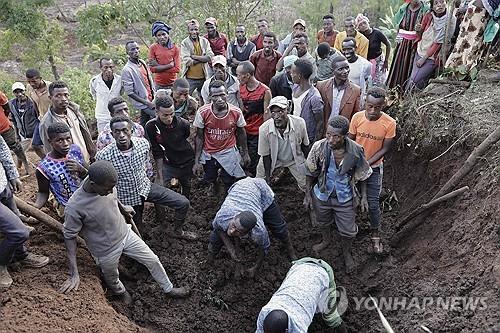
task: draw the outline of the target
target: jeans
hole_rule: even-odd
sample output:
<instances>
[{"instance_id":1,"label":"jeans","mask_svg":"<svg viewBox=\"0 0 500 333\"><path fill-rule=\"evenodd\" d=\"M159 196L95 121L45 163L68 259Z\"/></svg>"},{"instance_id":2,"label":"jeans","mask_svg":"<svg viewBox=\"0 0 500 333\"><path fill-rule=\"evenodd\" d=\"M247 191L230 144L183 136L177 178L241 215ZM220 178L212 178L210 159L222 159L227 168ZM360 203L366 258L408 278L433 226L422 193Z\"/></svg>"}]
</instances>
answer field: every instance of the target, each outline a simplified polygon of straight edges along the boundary
<instances>
[{"instance_id":1,"label":"jeans","mask_svg":"<svg viewBox=\"0 0 500 333\"><path fill-rule=\"evenodd\" d=\"M196 89L198 92L198 94L201 98L201 92L205 79L192 79L186 78L189 84L189 93L191 96Z\"/></svg>"},{"instance_id":2,"label":"jeans","mask_svg":"<svg viewBox=\"0 0 500 333\"><path fill-rule=\"evenodd\" d=\"M126 290L123 284L119 279L119 273L118 269L119 261L122 253L144 265L149 271L155 280L167 294L173 287L173 286L166 273L164 268L159 259L144 241L132 231L129 225L128 232L119 248L103 257L94 257L95 262L101 269L106 284L114 295L124 294Z\"/></svg>"},{"instance_id":3,"label":"jeans","mask_svg":"<svg viewBox=\"0 0 500 333\"><path fill-rule=\"evenodd\" d=\"M190 164L181 168L172 166L164 163L163 172L164 186L170 186L170 182L172 178L177 178L182 188L182 194L188 198L189 198L190 194L191 186L192 170L193 164Z\"/></svg>"},{"instance_id":4,"label":"jeans","mask_svg":"<svg viewBox=\"0 0 500 333\"><path fill-rule=\"evenodd\" d=\"M40 134L39 129L40 124L39 124L35 127L33 135L32 144L34 146L43 146L43 142L42 142Z\"/></svg>"},{"instance_id":5,"label":"jeans","mask_svg":"<svg viewBox=\"0 0 500 333\"><path fill-rule=\"evenodd\" d=\"M227 189L236 181L236 178L228 174L225 170L216 159L212 157L210 160L205 161L205 164L203 164L204 172L204 182L209 183L215 183L217 179L220 169L220 176Z\"/></svg>"},{"instance_id":6,"label":"jeans","mask_svg":"<svg viewBox=\"0 0 500 333\"><path fill-rule=\"evenodd\" d=\"M152 182L150 191L147 198L144 201L172 208L175 210L174 218L174 222L182 224L187 214L190 204L189 200L184 196L172 190L166 188L153 183ZM136 224L140 224L142 222L142 218L144 207L144 202L140 205L133 206L135 213L133 219Z\"/></svg>"},{"instance_id":7,"label":"jeans","mask_svg":"<svg viewBox=\"0 0 500 333\"><path fill-rule=\"evenodd\" d=\"M29 237L29 231L20 219L19 216L19 212L8 184L6 189L0 193L0 232L5 236L1 244L0 242L0 266L4 266L10 263L12 259L21 260L25 258L28 254L24 243Z\"/></svg>"},{"instance_id":8,"label":"jeans","mask_svg":"<svg viewBox=\"0 0 500 333\"><path fill-rule=\"evenodd\" d=\"M248 152L251 160L250 164L247 169L254 177L256 175L256 171L259 160L258 149L258 142L259 136L257 135L253 135L247 134L247 142Z\"/></svg>"},{"instance_id":9,"label":"jeans","mask_svg":"<svg viewBox=\"0 0 500 333\"><path fill-rule=\"evenodd\" d=\"M155 110L148 108L144 109L141 109L140 112L140 122L141 126L145 127L146 123L151 119L155 118L156 116Z\"/></svg>"},{"instance_id":10,"label":"jeans","mask_svg":"<svg viewBox=\"0 0 500 333\"><path fill-rule=\"evenodd\" d=\"M274 201L263 213L264 225L271 231L272 235L278 239L283 242L287 241L289 235L287 225L285 220L279 209L278 205ZM212 249L215 253L219 252L223 245L223 241L214 229L210 235L209 241L211 245Z\"/></svg>"},{"instance_id":11,"label":"jeans","mask_svg":"<svg viewBox=\"0 0 500 333\"><path fill-rule=\"evenodd\" d=\"M366 181L366 185L367 197L369 208L369 216L371 229L379 230L380 226L380 217L381 213L380 208L380 194L382 185L383 171L383 165L379 165L381 166L371 168L373 171L371 175Z\"/></svg>"}]
</instances>

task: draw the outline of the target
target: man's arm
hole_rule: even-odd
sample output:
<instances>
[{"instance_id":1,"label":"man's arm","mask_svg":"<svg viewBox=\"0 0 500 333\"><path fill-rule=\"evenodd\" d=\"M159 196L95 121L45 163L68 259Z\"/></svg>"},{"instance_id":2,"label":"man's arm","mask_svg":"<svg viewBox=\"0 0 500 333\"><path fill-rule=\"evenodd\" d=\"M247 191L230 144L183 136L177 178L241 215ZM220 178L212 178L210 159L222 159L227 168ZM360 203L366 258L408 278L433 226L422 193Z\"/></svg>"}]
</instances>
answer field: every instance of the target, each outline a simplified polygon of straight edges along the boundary
<instances>
[{"instance_id":1,"label":"man's arm","mask_svg":"<svg viewBox=\"0 0 500 333\"><path fill-rule=\"evenodd\" d=\"M385 58L383 66L383 69L387 70L388 68L388 62L390 57L391 51L391 44L387 37L386 37L384 33L380 32L383 36L382 42L386 47Z\"/></svg>"},{"instance_id":2,"label":"man's arm","mask_svg":"<svg viewBox=\"0 0 500 333\"><path fill-rule=\"evenodd\" d=\"M256 276L255 275L262 265L265 258L265 251L263 248L259 247L258 252L257 261L256 259L255 265L250 268L246 270L246 272L250 278L254 278Z\"/></svg>"},{"instance_id":3,"label":"man's arm","mask_svg":"<svg viewBox=\"0 0 500 333\"><path fill-rule=\"evenodd\" d=\"M270 101L272 98L271 92L270 89L267 89L264 96L264 121L269 120L267 119L271 118L269 107Z\"/></svg>"},{"instance_id":4,"label":"man's arm","mask_svg":"<svg viewBox=\"0 0 500 333\"><path fill-rule=\"evenodd\" d=\"M323 110L320 111L322 112L314 113L313 112L315 123L316 121L316 131L314 140L317 141L323 138L324 134L324 119Z\"/></svg>"},{"instance_id":5,"label":"man's arm","mask_svg":"<svg viewBox=\"0 0 500 333\"><path fill-rule=\"evenodd\" d=\"M153 109L155 109L155 107L154 103L151 102L146 99L144 99L140 97L135 93L131 92L128 96L132 99L144 105L148 106L148 108Z\"/></svg>"},{"instance_id":6,"label":"man's arm","mask_svg":"<svg viewBox=\"0 0 500 333\"><path fill-rule=\"evenodd\" d=\"M197 128L194 142L195 150L195 159L193 167L193 173L197 175L201 175L202 169L200 162L200 160L203 144L204 146L204 128Z\"/></svg>"},{"instance_id":7,"label":"man's arm","mask_svg":"<svg viewBox=\"0 0 500 333\"><path fill-rule=\"evenodd\" d=\"M6 116L10 116L9 115L11 111L10 109L10 105L7 100L7 103L3 105L2 106L3 110L4 108L4 112Z\"/></svg>"},{"instance_id":8,"label":"man's arm","mask_svg":"<svg viewBox=\"0 0 500 333\"><path fill-rule=\"evenodd\" d=\"M250 162L250 158L248 152L247 142L247 138L245 130L243 127L237 127L236 131L237 143L241 150L242 160L244 165L248 165Z\"/></svg>"},{"instance_id":9,"label":"man's arm","mask_svg":"<svg viewBox=\"0 0 500 333\"><path fill-rule=\"evenodd\" d=\"M272 162L270 154L265 156L262 156L265 174L265 179L268 184L271 185L271 168Z\"/></svg>"},{"instance_id":10,"label":"man's arm","mask_svg":"<svg viewBox=\"0 0 500 333\"><path fill-rule=\"evenodd\" d=\"M65 238L65 244L67 253L70 277L66 280L60 288L59 292L63 293L67 293L73 290L78 290L79 285L80 283L80 279L77 264L76 258L77 244L76 237L69 239Z\"/></svg>"},{"instance_id":11,"label":"man's arm","mask_svg":"<svg viewBox=\"0 0 500 333\"><path fill-rule=\"evenodd\" d=\"M373 155L368 161L371 167L371 165L376 162L381 158L391 149L394 139L395 138L386 138L384 140L382 148Z\"/></svg>"},{"instance_id":12,"label":"man's arm","mask_svg":"<svg viewBox=\"0 0 500 333\"><path fill-rule=\"evenodd\" d=\"M297 42L292 36L290 43L283 53L282 56L278 62L276 66L276 71L279 72L283 69L284 65L284 58L289 55L291 51L295 48Z\"/></svg>"},{"instance_id":13,"label":"man's arm","mask_svg":"<svg viewBox=\"0 0 500 333\"><path fill-rule=\"evenodd\" d=\"M48 200L50 187L49 188L50 183L48 179L38 170L36 170L35 174L37 179L38 187L38 191L36 195L36 200L33 206L39 209L45 205L45 204Z\"/></svg>"},{"instance_id":14,"label":"man's arm","mask_svg":"<svg viewBox=\"0 0 500 333\"><path fill-rule=\"evenodd\" d=\"M94 78L92 78L89 83L89 87L91 95L94 101L96 101L96 97L97 93L95 88L94 86L94 82L95 82Z\"/></svg>"},{"instance_id":15,"label":"man's arm","mask_svg":"<svg viewBox=\"0 0 500 333\"><path fill-rule=\"evenodd\" d=\"M215 229L215 233L216 232L223 242L226 249L230 255L233 260L240 263L240 259L239 259L237 254L237 250L233 243L227 234L227 233L222 230Z\"/></svg>"}]
</instances>

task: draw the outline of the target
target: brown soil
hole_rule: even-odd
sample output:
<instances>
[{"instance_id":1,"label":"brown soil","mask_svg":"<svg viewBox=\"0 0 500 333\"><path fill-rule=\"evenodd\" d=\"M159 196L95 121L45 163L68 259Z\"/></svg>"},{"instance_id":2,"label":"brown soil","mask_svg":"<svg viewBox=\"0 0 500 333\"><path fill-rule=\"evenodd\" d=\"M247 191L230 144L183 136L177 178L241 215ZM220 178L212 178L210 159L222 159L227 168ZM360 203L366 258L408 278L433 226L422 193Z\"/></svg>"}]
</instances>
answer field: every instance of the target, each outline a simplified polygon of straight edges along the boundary
<instances>
[{"instance_id":1,"label":"brown soil","mask_svg":"<svg viewBox=\"0 0 500 333\"><path fill-rule=\"evenodd\" d=\"M342 316L351 332L383 332L382 325L374 309L356 308L355 297L485 297L486 308L470 310L463 304L450 311L433 305L423 309L417 308L382 310L396 332L423 332L421 324L435 332L498 332L500 328L500 310L498 296L500 292L500 235L498 178L499 148L498 143L460 184L470 186L469 192L438 207L432 215L396 248L391 248L387 241L394 232L399 218L413 208L428 201L462 164L473 149L499 121L499 116L491 111L500 103L488 101L488 108L481 108L489 126L469 120L466 102L452 109L447 109L454 100L431 104L427 111L428 116L437 114L438 110L465 119L465 123L479 125L482 134L468 136L448 153L433 163L426 162L444 151L457 139L456 133L443 133L438 141L429 142L424 148L403 144L387 160L384 175L384 187L388 193L396 192L400 204L392 204L392 210L385 209L383 220L384 254L377 258L367 253L369 242L367 218L359 218L360 231L354 245L354 256L357 266L356 274L345 275L339 244L335 244L321 255L335 270L337 285L346 288L349 304L348 311ZM12 267L14 284L9 290L0 292L0 332L50 332L71 330L81 332L137 332L141 327L160 332L253 332L257 313L279 286L290 265L277 241L273 240L269 255L255 280L236 281L233 276L233 267L227 253L223 251L212 266L206 263L206 250L211 221L222 198L209 197L195 182L191 213L188 218L189 229L200 233L202 240L194 243L170 238L165 234L170 230L171 211L156 221L155 211L151 206L146 210L145 221L141 228L146 241L160 258L174 284L192 286L192 296L185 300L172 300L165 297L145 268L127 258L122 261L122 280L133 296L133 304L128 308L113 300L108 302L93 261L83 249L78 252L82 283L80 290L69 295L61 295L56 290L68 275L62 237L40 225L29 244L32 251L49 255L52 263L40 270ZM312 229L301 206L302 197L289 176L275 187L278 203L289 224L291 236L300 256L312 255L311 246L319 240L318 232ZM482 85L471 89L460 96L460 100L470 100L480 91L498 92L498 87ZM32 199L36 184L33 179L28 179L24 199ZM309 332L327 332L319 318L313 322ZM246 243L249 261L254 256L253 247Z\"/></svg>"}]
</instances>

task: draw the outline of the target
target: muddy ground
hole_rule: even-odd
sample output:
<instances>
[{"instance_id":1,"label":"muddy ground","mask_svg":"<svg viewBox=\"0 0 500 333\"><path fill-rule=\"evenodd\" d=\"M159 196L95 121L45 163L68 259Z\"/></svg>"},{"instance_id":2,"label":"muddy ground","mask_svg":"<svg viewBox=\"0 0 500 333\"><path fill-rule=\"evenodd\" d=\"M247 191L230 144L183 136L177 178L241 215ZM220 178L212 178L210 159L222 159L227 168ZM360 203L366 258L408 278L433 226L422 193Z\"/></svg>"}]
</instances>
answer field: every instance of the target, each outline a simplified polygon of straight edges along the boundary
<instances>
[{"instance_id":1,"label":"muddy ground","mask_svg":"<svg viewBox=\"0 0 500 333\"><path fill-rule=\"evenodd\" d=\"M343 318L351 332L384 332L381 323L373 306L356 306L364 296L406 298L407 302L417 297L418 305L382 309L395 332L424 332L422 325L434 332L469 333L500 332L500 254L499 187L499 145L494 146L459 186L470 185L469 192L442 205L426 218L425 222L396 247L390 247L388 241L402 216L415 207L428 201L464 162L469 154L484 138L500 121L495 98L472 108L486 119L477 135L468 136L442 157L433 162L428 161L443 152L457 139L460 127L441 135L439 140L430 141L423 147L417 147L414 142L400 142L386 161L384 173L384 190L389 194L395 193L399 202L384 203L383 227L385 248L383 256L375 257L367 252L369 245L367 218L359 215L360 230L353 249L358 271L351 275L345 275L340 246L336 243L320 255L334 267L337 285L345 288L349 304ZM200 233L202 241L192 242L169 238L166 234L171 228L172 213L168 211L157 220L153 206L146 210L145 221L141 228L146 241L159 256L174 284L192 286L192 296L185 300L171 300L165 297L145 268L128 259L122 260L122 280L133 296L133 304L129 307L107 297L94 263L84 249L79 250L79 265L82 283L79 290L68 295L60 295L56 290L68 275L62 236L39 224L29 244L31 250L51 256L51 264L39 270L11 267L14 285L8 291L0 291L0 332L136 332L140 331L169 332L253 332L258 312L279 286L290 265L277 241L273 239L269 255L255 280L236 281L233 276L233 266L226 252L222 251L213 265L208 265L206 251L210 223L222 198L212 197L194 181L193 207L188 218L188 229ZM300 256L312 256L312 244L319 240L319 234L311 226L301 205L302 196L289 176L275 187L277 201L289 225L291 236ZM433 104L427 112L437 114L439 110L465 124L478 123L468 117L466 102L459 108L450 104L473 99L472 95L493 87L479 86L459 94L460 98ZM473 309L461 298L452 309L434 304L422 307L422 299L458 297L481 297L478 308ZM28 177L22 198L33 201L36 181ZM321 320L316 317L309 332L327 332ZM253 257L253 248L249 243L247 260Z\"/></svg>"}]
</instances>

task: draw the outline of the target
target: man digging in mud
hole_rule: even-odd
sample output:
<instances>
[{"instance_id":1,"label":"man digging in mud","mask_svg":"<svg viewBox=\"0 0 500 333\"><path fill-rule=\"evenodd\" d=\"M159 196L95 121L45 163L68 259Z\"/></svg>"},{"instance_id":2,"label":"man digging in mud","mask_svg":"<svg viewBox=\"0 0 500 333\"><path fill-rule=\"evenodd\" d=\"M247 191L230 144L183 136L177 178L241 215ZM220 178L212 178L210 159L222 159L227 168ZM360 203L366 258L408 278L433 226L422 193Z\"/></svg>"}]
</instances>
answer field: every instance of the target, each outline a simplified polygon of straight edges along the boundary
<instances>
[{"instance_id":1,"label":"man digging in mud","mask_svg":"<svg viewBox=\"0 0 500 333\"><path fill-rule=\"evenodd\" d=\"M97 161L88 168L88 176L83 182L82 186L72 195L65 209L65 219L63 232L69 261L70 277L61 285L60 292L66 293L79 288L80 280L76 260L77 243L76 238L79 234L83 237L91 254L102 272L104 280L113 295L119 296L127 304L131 304L131 297L120 280L118 268L119 260L122 254L126 255L145 265L168 297L180 298L189 296L189 291L186 287L174 288L167 275L159 259L139 236L131 230L131 226L127 224L125 220L131 220L134 210L129 206L124 206L118 201L116 187L118 175L112 164L107 161Z\"/></svg>"},{"instance_id":2,"label":"man digging in mud","mask_svg":"<svg viewBox=\"0 0 500 333\"><path fill-rule=\"evenodd\" d=\"M252 278L261 266L270 246L269 235L266 226L270 229L274 236L280 240L286 248L287 253L291 260L296 260L295 251L291 243L286 223L274 199L274 193L264 179L254 178L245 178L237 182L229 189L228 194L212 223L214 229L211 234L208 248L209 254L209 261L213 261L214 256L219 252L224 244L230 255L236 262L240 262L237 252L238 245L241 237L248 236L259 246L259 254L255 265L244 271L239 266L236 271L236 276L245 275ZM235 247L232 240L236 243Z\"/></svg>"},{"instance_id":3,"label":"man digging in mud","mask_svg":"<svg viewBox=\"0 0 500 333\"><path fill-rule=\"evenodd\" d=\"M347 333L347 330L337 310L337 292L333 270L329 264L320 259L306 257L294 262L287 274L279 289L275 292L268 303L263 307L258 315L256 333L286 333L307 332L315 313L321 313L324 321L331 330L327 332Z\"/></svg>"},{"instance_id":4,"label":"man digging in mud","mask_svg":"<svg viewBox=\"0 0 500 333\"><path fill-rule=\"evenodd\" d=\"M372 171L364 155L363 148L355 142L347 137L349 126L349 120L343 116L338 115L330 118L327 129L325 138L314 143L306 161L306 167L310 173L306 180L306 194L303 202L307 209L314 209L316 216L316 220L311 223L320 227L322 236L322 242L313 246L314 253L319 253L330 245L332 236L331 225L335 222L341 237L341 242L347 273L351 273L354 269L354 262L351 252L352 242L358 231L355 221L355 211L359 201L359 194L355 186L357 182L361 182L361 196L362 210L366 211L368 207L366 196L366 185L364 181L371 175Z\"/></svg>"}]
</instances>

